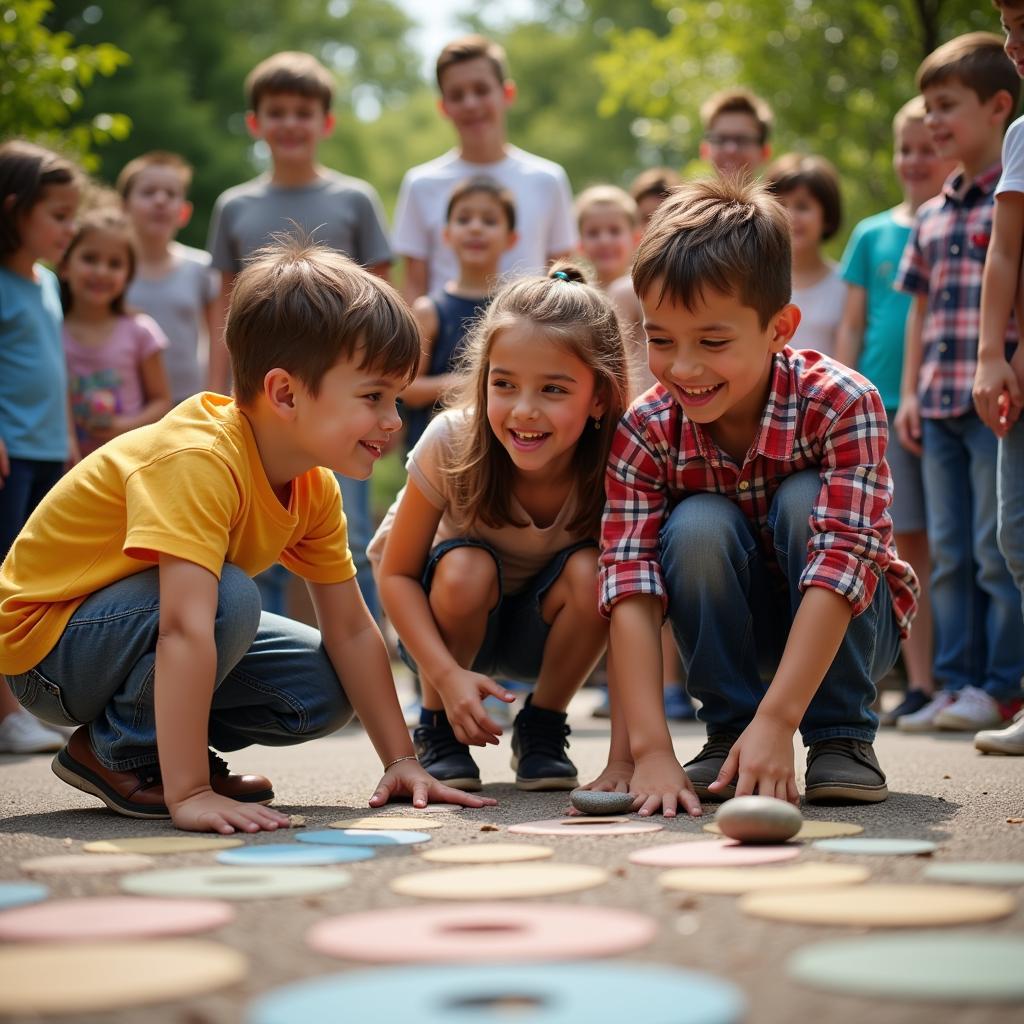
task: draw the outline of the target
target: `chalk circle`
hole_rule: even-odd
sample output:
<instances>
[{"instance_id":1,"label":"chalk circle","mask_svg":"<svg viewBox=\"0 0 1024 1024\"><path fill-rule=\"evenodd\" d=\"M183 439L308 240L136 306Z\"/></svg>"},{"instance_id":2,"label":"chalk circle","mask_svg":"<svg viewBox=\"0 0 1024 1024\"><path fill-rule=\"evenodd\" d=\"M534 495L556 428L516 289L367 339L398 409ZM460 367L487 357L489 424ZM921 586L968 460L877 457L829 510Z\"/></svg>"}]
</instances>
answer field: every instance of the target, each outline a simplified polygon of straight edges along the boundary
<instances>
[{"instance_id":1,"label":"chalk circle","mask_svg":"<svg viewBox=\"0 0 1024 1024\"><path fill-rule=\"evenodd\" d=\"M474 899L508 899L545 896L586 890L604 883L609 876L605 869L587 865L548 863L523 863L498 865L477 865L420 872L397 877L390 882L391 890L397 894L432 899L457 900Z\"/></svg>"},{"instance_id":2,"label":"chalk circle","mask_svg":"<svg viewBox=\"0 0 1024 1024\"><path fill-rule=\"evenodd\" d=\"M787 962L787 972L798 981L814 988L857 995L948 1002L1015 1002L1024 998L1024 938L967 934L938 935L924 932L827 942L797 951Z\"/></svg>"},{"instance_id":3,"label":"chalk circle","mask_svg":"<svg viewBox=\"0 0 1024 1024\"><path fill-rule=\"evenodd\" d=\"M443 827L445 823L431 818L400 816L391 816L381 815L339 820L328 824L327 828L336 829L386 830L413 830L436 829Z\"/></svg>"},{"instance_id":4,"label":"chalk circle","mask_svg":"<svg viewBox=\"0 0 1024 1024\"><path fill-rule=\"evenodd\" d=\"M880 856L886 855L893 856L928 855L936 851L939 847L934 842L923 840L876 837L861 837L857 838L837 838L820 840L813 843L814 847L830 853L853 855Z\"/></svg>"},{"instance_id":5,"label":"chalk circle","mask_svg":"<svg viewBox=\"0 0 1024 1024\"><path fill-rule=\"evenodd\" d=\"M43 884L28 882L13 881L15 882L0 882L0 910L18 907L39 902L46 899L49 893L49 888Z\"/></svg>"},{"instance_id":6,"label":"chalk circle","mask_svg":"<svg viewBox=\"0 0 1024 1024\"><path fill-rule=\"evenodd\" d=\"M859 884L867 880L871 873L861 865L808 863L775 867L676 868L659 875L658 882L664 889L708 894L739 895L749 892L788 889L802 889Z\"/></svg>"},{"instance_id":7,"label":"chalk circle","mask_svg":"<svg viewBox=\"0 0 1024 1024\"><path fill-rule=\"evenodd\" d=\"M805 820L799 831L792 837L791 841L804 841L836 837L859 835L864 831L862 826L847 822L811 820ZM719 826L715 823L710 823L703 826L704 831L718 835L723 835Z\"/></svg>"},{"instance_id":8,"label":"chalk circle","mask_svg":"<svg viewBox=\"0 0 1024 1024\"><path fill-rule=\"evenodd\" d=\"M603 835L627 835L654 832L663 830L662 824L626 818L597 818L581 816L567 819L548 819L517 824L509 827L508 832L514 834L584 836Z\"/></svg>"},{"instance_id":9,"label":"chalk circle","mask_svg":"<svg viewBox=\"0 0 1024 1024\"><path fill-rule=\"evenodd\" d=\"M796 923L845 925L859 927L926 927L987 922L1007 916L1016 908L1016 900L1008 894L983 890L967 890L950 886L926 885L867 885L842 888L781 892L752 892L740 898L740 909L753 916Z\"/></svg>"},{"instance_id":10,"label":"chalk circle","mask_svg":"<svg viewBox=\"0 0 1024 1024\"><path fill-rule=\"evenodd\" d=\"M251 866L264 865L281 867L296 866L324 866L338 863L359 861L373 858L375 854L372 848L364 846L314 846L310 844L287 843L254 845L218 853L215 859L221 864Z\"/></svg>"},{"instance_id":11,"label":"chalk circle","mask_svg":"<svg viewBox=\"0 0 1024 1024\"><path fill-rule=\"evenodd\" d=\"M57 900L0 914L0 941L71 941L121 939L190 934L211 930L232 921L235 913L226 903L206 900L175 901L118 896Z\"/></svg>"},{"instance_id":12,"label":"chalk circle","mask_svg":"<svg viewBox=\"0 0 1024 1024\"><path fill-rule=\"evenodd\" d=\"M140 871L152 866L155 862L152 857L139 854L97 854L90 856L83 856L79 854L64 854L36 858L20 863L21 870L29 874L90 875L97 875L119 873L130 871Z\"/></svg>"},{"instance_id":13,"label":"chalk circle","mask_svg":"<svg viewBox=\"0 0 1024 1024\"><path fill-rule=\"evenodd\" d=\"M389 1019L414 1024L500 1024L513 1019L534 1024L616 1024L641 1018L645 1024L736 1024L746 1012L745 1000L737 987L707 974L670 968L609 963L568 965L441 966L389 968L330 976L287 986L259 999L250 1009L245 1024L336 1024L342 1007L347 1020L379 1020L385 1004Z\"/></svg>"},{"instance_id":14,"label":"chalk circle","mask_svg":"<svg viewBox=\"0 0 1024 1024\"><path fill-rule=\"evenodd\" d=\"M179 898L210 898L240 900L310 895L327 892L347 886L352 877L344 871L310 867L277 868L273 867L220 867L170 869L126 876L121 879L121 888L130 894Z\"/></svg>"},{"instance_id":15,"label":"chalk circle","mask_svg":"<svg viewBox=\"0 0 1024 1024\"><path fill-rule=\"evenodd\" d=\"M140 942L63 943L0 948L0 986L5 1014L76 1014L105 1011L182 999L216 990L240 981L247 973L248 961L241 953L216 943L202 940L177 939Z\"/></svg>"},{"instance_id":16,"label":"chalk circle","mask_svg":"<svg viewBox=\"0 0 1024 1024\"><path fill-rule=\"evenodd\" d=\"M88 842L83 847L83 851L90 853L134 853L152 855L160 855L217 850L221 850L244 845L243 839L235 838L195 835L196 836L167 836L133 837Z\"/></svg>"},{"instance_id":17,"label":"chalk circle","mask_svg":"<svg viewBox=\"0 0 1024 1024\"><path fill-rule=\"evenodd\" d=\"M375 963L544 961L611 956L636 950L650 943L658 930L656 920L632 911L577 905L484 903L379 910L331 918L317 923L306 935L307 944L318 952L345 959Z\"/></svg>"},{"instance_id":18,"label":"chalk circle","mask_svg":"<svg viewBox=\"0 0 1024 1024\"><path fill-rule=\"evenodd\" d=\"M324 845L362 847L378 847L412 845L431 841L432 837L428 833L404 830L391 831L363 829L336 830L328 829L307 832L294 836L300 842Z\"/></svg>"},{"instance_id":19,"label":"chalk circle","mask_svg":"<svg viewBox=\"0 0 1024 1024\"><path fill-rule=\"evenodd\" d=\"M747 845L731 839L693 841L650 847L632 852L628 858L630 862L641 865L667 867L712 867L743 866L779 862L797 858L801 852L801 847L790 844L768 845Z\"/></svg>"},{"instance_id":20,"label":"chalk circle","mask_svg":"<svg viewBox=\"0 0 1024 1024\"><path fill-rule=\"evenodd\" d=\"M928 865L924 872L925 877L939 881L955 883L1004 886L1017 886L1024 885L1024 862L941 862Z\"/></svg>"},{"instance_id":21,"label":"chalk circle","mask_svg":"<svg viewBox=\"0 0 1024 1024\"><path fill-rule=\"evenodd\" d=\"M423 859L433 862L464 864L481 864L508 863L549 859L555 851L550 847L524 843L500 842L489 843L473 843L428 850L421 855Z\"/></svg>"}]
</instances>

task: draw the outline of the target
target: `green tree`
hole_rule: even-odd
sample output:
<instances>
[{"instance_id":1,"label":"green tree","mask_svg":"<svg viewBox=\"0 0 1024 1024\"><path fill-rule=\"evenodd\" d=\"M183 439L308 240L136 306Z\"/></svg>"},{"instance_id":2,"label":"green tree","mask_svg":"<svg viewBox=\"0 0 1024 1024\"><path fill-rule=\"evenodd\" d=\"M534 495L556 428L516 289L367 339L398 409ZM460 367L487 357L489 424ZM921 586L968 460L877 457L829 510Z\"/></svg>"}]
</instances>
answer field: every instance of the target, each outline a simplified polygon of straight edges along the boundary
<instances>
[{"instance_id":1,"label":"green tree","mask_svg":"<svg viewBox=\"0 0 1024 1024\"><path fill-rule=\"evenodd\" d=\"M83 91L99 76L110 76L130 61L128 55L113 44L77 45L68 32L51 32L43 22L52 6L51 0L14 0L0 15L0 51L3 55L5 71L0 87L0 138L29 137L48 142L74 154L90 168L97 162L90 152L95 145L126 137L130 128L130 118L98 108L88 118L76 118L76 123L68 126L83 103Z\"/></svg>"}]
</instances>

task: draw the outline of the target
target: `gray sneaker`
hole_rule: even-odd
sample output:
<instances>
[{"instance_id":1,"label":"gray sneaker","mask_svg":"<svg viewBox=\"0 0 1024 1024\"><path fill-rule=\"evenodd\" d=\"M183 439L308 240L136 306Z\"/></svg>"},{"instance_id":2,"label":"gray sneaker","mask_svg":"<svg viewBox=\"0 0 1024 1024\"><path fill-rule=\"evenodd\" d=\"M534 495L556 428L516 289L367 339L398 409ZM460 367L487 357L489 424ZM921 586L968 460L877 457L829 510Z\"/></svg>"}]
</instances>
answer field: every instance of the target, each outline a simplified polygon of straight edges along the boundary
<instances>
[{"instance_id":1,"label":"gray sneaker","mask_svg":"<svg viewBox=\"0 0 1024 1024\"><path fill-rule=\"evenodd\" d=\"M735 794L735 784L731 783L722 791L710 792L707 787L716 779L732 748L739 736L724 733L710 736L696 757L682 765L700 801L715 802L723 802L732 798Z\"/></svg>"},{"instance_id":2,"label":"gray sneaker","mask_svg":"<svg viewBox=\"0 0 1024 1024\"><path fill-rule=\"evenodd\" d=\"M885 775L879 765L871 743L848 738L835 738L811 744L808 752L805 779L805 798L811 804L868 803L884 801L888 795Z\"/></svg>"}]
</instances>

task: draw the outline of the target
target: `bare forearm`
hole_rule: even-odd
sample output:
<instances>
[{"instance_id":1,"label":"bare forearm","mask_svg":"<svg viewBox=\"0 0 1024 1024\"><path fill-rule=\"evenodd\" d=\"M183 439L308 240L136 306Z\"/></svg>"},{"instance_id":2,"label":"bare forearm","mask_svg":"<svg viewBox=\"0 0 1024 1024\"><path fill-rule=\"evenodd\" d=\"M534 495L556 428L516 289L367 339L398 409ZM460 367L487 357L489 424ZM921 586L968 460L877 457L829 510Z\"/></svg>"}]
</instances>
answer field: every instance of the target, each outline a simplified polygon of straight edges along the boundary
<instances>
[{"instance_id":1,"label":"bare forearm","mask_svg":"<svg viewBox=\"0 0 1024 1024\"><path fill-rule=\"evenodd\" d=\"M904 357L901 386L901 395L916 395L923 353L923 326L925 310L925 302L920 298L916 298L913 304L908 318L905 338Z\"/></svg>"},{"instance_id":2,"label":"bare forearm","mask_svg":"<svg viewBox=\"0 0 1024 1024\"><path fill-rule=\"evenodd\" d=\"M844 638L852 616L850 603L843 596L822 587L810 587L804 593L776 674L758 709L758 714L764 714L783 722L795 731L835 657Z\"/></svg>"},{"instance_id":3,"label":"bare forearm","mask_svg":"<svg viewBox=\"0 0 1024 1024\"><path fill-rule=\"evenodd\" d=\"M1018 282L1019 260L1015 263L1009 254L999 249L989 252L984 269L981 302L981 322L978 355L979 362L992 361L1002 363L1005 359L1005 341L1008 322L1013 308Z\"/></svg>"},{"instance_id":4,"label":"bare forearm","mask_svg":"<svg viewBox=\"0 0 1024 1024\"><path fill-rule=\"evenodd\" d=\"M633 762L628 728L623 710L623 704L621 694L622 682L613 652L609 649L606 656L606 666L611 714L611 729L608 762Z\"/></svg>"}]
</instances>

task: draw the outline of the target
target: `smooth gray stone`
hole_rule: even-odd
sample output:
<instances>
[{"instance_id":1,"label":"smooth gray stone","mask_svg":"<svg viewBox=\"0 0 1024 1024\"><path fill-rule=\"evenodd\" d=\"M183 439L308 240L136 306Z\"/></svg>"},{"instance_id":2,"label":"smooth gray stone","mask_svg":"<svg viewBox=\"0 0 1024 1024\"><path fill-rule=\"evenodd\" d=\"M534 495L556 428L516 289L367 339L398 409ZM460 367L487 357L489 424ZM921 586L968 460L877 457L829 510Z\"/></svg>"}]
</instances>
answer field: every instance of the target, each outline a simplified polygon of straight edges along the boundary
<instances>
[{"instance_id":1,"label":"smooth gray stone","mask_svg":"<svg viewBox=\"0 0 1024 1024\"><path fill-rule=\"evenodd\" d=\"M627 813L631 811L634 798L632 794L627 793L580 790L570 792L570 800L575 809L585 814L594 815L606 815Z\"/></svg>"},{"instance_id":2,"label":"smooth gray stone","mask_svg":"<svg viewBox=\"0 0 1024 1024\"><path fill-rule=\"evenodd\" d=\"M716 814L716 821L723 835L747 843L777 843L786 841L796 835L802 827L803 819L799 809L784 801L770 797L756 796L746 796L732 799L722 804Z\"/></svg>"}]
</instances>

